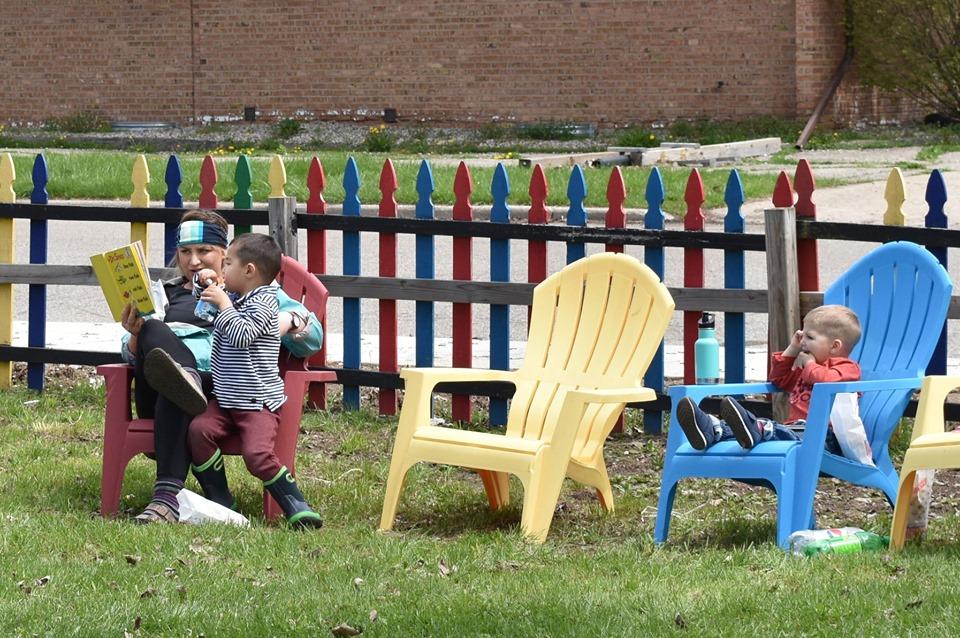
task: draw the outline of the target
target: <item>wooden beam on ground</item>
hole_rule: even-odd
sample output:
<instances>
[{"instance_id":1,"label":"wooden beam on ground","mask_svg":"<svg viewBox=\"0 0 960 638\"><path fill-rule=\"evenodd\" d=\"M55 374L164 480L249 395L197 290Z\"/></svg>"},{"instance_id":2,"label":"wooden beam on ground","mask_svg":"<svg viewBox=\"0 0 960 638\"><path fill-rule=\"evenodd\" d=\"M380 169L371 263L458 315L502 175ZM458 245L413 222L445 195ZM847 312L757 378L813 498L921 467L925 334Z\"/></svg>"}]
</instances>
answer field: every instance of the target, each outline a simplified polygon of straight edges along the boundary
<instances>
[{"instance_id":1,"label":"wooden beam on ground","mask_svg":"<svg viewBox=\"0 0 960 638\"><path fill-rule=\"evenodd\" d=\"M775 154L781 150L782 143L779 137L772 137L728 143L705 145L693 148L689 147L664 147L640 150L632 149L622 149L629 152L634 159L634 163L644 166L657 164L670 163L698 162L722 160L733 160L741 158ZM612 147L607 150L620 150L619 147Z\"/></svg>"},{"instance_id":2,"label":"wooden beam on ground","mask_svg":"<svg viewBox=\"0 0 960 638\"><path fill-rule=\"evenodd\" d=\"M519 166L528 167L538 164L545 168L571 166L587 164L591 164L595 161L601 162L614 160L624 155L624 152L608 151L568 154L550 154L535 156L524 156L519 159Z\"/></svg>"}]
</instances>

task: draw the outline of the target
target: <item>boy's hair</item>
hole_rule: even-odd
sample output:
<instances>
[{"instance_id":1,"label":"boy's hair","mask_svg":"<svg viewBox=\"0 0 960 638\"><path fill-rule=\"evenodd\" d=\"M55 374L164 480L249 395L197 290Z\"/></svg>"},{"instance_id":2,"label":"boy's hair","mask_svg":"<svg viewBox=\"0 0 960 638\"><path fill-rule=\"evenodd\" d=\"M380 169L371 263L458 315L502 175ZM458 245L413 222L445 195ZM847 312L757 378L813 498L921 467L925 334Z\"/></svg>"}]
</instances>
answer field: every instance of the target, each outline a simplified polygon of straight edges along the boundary
<instances>
[{"instance_id":1,"label":"boy's hair","mask_svg":"<svg viewBox=\"0 0 960 638\"><path fill-rule=\"evenodd\" d=\"M253 263L261 278L261 284L268 284L274 280L279 272L281 267L282 252L278 244L271 236L258 233L247 233L234 238L230 245L241 264Z\"/></svg>"},{"instance_id":2,"label":"boy's hair","mask_svg":"<svg viewBox=\"0 0 960 638\"><path fill-rule=\"evenodd\" d=\"M842 343L847 354L855 347L861 336L861 325L856 315L850 308L840 305L824 305L813 309L806 316L804 320L814 324L818 330L832 339L839 339Z\"/></svg>"}]
</instances>

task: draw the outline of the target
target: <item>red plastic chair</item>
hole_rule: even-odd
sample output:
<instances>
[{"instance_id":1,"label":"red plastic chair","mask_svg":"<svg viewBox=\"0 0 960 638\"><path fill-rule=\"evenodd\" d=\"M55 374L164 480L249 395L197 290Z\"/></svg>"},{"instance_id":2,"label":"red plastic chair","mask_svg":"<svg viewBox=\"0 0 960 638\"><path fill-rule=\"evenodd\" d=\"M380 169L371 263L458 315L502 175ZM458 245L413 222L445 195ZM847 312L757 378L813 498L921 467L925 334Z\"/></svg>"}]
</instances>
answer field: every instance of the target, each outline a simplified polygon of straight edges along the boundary
<instances>
[{"instance_id":1,"label":"red plastic chair","mask_svg":"<svg viewBox=\"0 0 960 638\"><path fill-rule=\"evenodd\" d=\"M118 509L124 473L129 461L138 454L154 455L154 423L152 419L133 419L131 404L131 383L133 379L133 368L125 363L97 366L97 373L105 377L106 401L101 490L101 515L105 517L114 515ZM335 372L308 369L305 361L294 357L282 349L279 364L287 399L281 409L275 449L280 462L295 474L295 456L304 399L310 383L336 382ZM292 298L300 301L322 321L325 313L328 292L321 282L294 259L284 256L278 280L284 292ZM265 489L264 494L264 516L271 521L281 515L281 509ZM240 455L239 437L233 436L224 441L222 449L223 454Z\"/></svg>"}]
</instances>

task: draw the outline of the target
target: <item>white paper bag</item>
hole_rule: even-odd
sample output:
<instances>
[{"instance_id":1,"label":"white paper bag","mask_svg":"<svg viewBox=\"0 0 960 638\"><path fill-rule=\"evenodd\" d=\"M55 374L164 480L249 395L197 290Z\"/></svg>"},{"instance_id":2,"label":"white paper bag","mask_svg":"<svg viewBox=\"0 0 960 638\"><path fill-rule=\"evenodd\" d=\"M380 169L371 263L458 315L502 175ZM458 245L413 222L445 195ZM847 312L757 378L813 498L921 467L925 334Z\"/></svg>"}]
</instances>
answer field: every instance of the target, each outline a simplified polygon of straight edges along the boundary
<instances>
[{"instance_id":1,"label":"white paper bag","mask_svg":"<svg viewBox=\"0 0 960 638\"><path fill-rule=\"evenodd\" d=\"M859 462L865 465L875 466L872 456L872 451L866 435L865 428L859 414L858 393L837 393L831 412L830 419L833 430L845 457Z\"/></svg>"},{"instance_id":2,"label":"white paper bag","mask_svg":"<svg viewBox=\"0 0 960 638\"><path fill-rule=\"evenodd\" d=\"M247 518L236 512L189 490L184 487L178 494L181 523L201 524L211 522L229 523L241 526L250 526Z\"/></svg>"}]
</instances>

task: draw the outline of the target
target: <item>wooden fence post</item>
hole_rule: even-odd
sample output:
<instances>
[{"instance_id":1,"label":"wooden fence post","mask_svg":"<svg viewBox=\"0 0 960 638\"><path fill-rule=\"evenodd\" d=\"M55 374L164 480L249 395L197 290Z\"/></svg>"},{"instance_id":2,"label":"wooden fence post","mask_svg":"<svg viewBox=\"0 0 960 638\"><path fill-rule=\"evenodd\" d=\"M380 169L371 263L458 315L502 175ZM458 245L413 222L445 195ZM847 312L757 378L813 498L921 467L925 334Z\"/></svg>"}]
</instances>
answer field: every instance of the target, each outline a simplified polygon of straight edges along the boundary
<instances>
[{"instance_id":1,"label":"wooden fence post","mask_svg":"<svg viewBox=\"0 0 960 638\"><path fill-rule=\"evenodd\" d=\"M272 197L268 199L268 214L270 235L276 240L284 254L294 259L298 259L298 245L295 221L296 205L296 197Z\"/></svg>"},{"instance_id":2,"label":"wooden fence post","mask_svg":"<svg viewBox=\"0 0 960 638\"><path fill-rule=\"evenodd\" d=\"M786 347L795 331L801 327L797 251L796 213L794 208L765 209L765 228L768 293L768 353L776 352ZM788 397L781 392L773 397L773 418L781 422L785 420L789 411Z\"/></svg>"}]
</instances>

